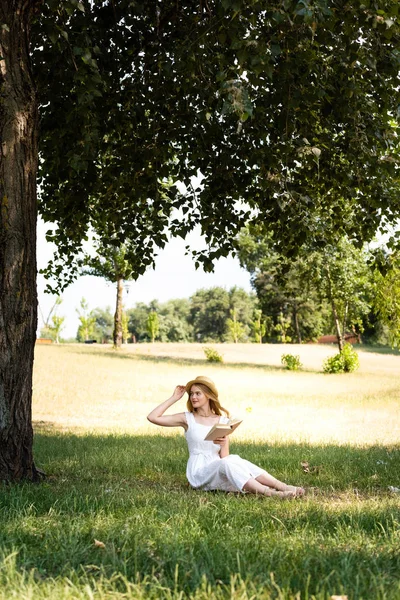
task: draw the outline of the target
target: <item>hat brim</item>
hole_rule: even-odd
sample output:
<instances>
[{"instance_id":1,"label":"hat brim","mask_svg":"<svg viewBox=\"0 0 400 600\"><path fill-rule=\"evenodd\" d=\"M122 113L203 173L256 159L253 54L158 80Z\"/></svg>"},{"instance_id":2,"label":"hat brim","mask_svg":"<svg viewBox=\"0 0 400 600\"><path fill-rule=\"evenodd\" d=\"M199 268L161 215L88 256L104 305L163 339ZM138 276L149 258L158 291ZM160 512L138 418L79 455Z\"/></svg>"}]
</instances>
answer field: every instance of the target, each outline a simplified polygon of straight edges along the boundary
<instances>
[{"instance_id":1,"label":"hat brim","mask_svg":"<svg viewBox=\"0 0 400 600\"><path fill-rule=\"evenodd\" d=\"M205 378L204 379L200 377L199 377L195 379L188 382L185 387L187 393L190 394L190 390L193 385L203 385L207 387L214 395L217 399L218 397L218 392L213 382Z\"/></svg>"}]
</instances>

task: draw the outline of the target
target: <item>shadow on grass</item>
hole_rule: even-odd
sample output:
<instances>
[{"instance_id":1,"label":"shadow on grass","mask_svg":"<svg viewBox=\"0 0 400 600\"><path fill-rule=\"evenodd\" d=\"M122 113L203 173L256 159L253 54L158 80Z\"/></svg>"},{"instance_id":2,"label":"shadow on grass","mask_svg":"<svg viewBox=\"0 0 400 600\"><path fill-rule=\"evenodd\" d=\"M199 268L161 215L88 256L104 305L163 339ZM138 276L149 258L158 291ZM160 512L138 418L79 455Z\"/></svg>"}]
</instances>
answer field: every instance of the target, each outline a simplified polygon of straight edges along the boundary
<instances>
[{"instance_id":1,"label":"shadow on grass","mask_svg":"<svg viewBox=\"0 0 400 600\"><path fill-rule=\"evenodd\" d=\"M18 569L25 572L36 569L39 583L53 577L66 576L87 585L87 574L106 576L111 580L119 573L133 581L137 576L155 578L156 585L183 592L190 597L201 587L204 575L213 588L206 597L213 597L215 586L229 585L232 577L241 577L255 587L249 596L261 597L267 587L275 595L277 584L290 591L293 597L299 590L302 597L323 590L326 598L340 590L353 597L378 597L378 591L394 590L400 562L391 541L396 539L398 504L387 492L387 485L395 485L400 469L400 447L379 446L367 448L330 445L247 443L231 443L231 451L265 468L280 479L307 487L313 492L303 500L286 502L246 495L195 491L188 486L185 476L187 450L183 435L79 435L60 432L52 423L35 423L35 455L37 464L47 472L47 479L40 485L4 486L0 499L2 526L0 533L0 550L4 553L18 552ZM300 464L307 461L313 473L305 473ZM152 598L164 596L154 588ZM95 546L94 539L103 543L104 547Z\"/></svg>"},{"instance_id":2,"label":"shadow on grass","mask_svg":"<svg viewBox=\"0 0 400 600\"><path fill-rule=\"evenodd\" d=\"M84 482L102 483L102 479L108 480L121 478L133 485L137 482L175 487L176 482L186 488L185 468L188 454L185 440L179 431L176 435L82 434L60 431L58 424L41 421L35 423L35 457L38 464L54 482L59 478ZM264 468L280 479L308 487L316 487L327 492L356 490L360 492L387 491L388 485L395 485L400 471L400 446L384 446L358 447L347 445L320 445L284 443L235 442L234 436L231 441L231 453L239 455ZM301 464L308 463L308 468Z\"/></svg>"}]
</instances>

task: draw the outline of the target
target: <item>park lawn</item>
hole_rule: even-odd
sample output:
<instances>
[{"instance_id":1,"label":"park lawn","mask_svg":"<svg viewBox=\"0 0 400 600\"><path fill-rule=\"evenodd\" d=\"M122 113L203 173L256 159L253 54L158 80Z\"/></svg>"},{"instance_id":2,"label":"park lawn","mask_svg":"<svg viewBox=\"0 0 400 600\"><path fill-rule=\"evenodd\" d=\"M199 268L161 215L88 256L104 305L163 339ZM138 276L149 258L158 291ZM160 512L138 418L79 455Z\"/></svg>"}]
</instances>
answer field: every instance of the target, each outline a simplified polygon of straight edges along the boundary
<instances>
[{"instance_id":1,"label":"park lawn","mask_svg":"<svg viewBox=\"0 0 400 600\"><path fill-rule=\"evenodd\" d=\"M126 599L231 598L235 600L266 599L326 599L333 595L347 595L349 599L400 599L400 496L387 488L400 485L399 406L399 356L360 353L361 371L350 375L322 375L319 365L332 348L304 347L304 372L288 373L278 366L282 347L225 347L227 364L216 366L206 364L197 347L171 347L172 358L167 355L168 347L161 345L114 351L107 347L60 346L36 348L34 391L35 453L37 464L47 472L47 479L39 485L4 486L1 493L0 566L0 598L35 599ZM181 434L147 425L143 418L155 404L169 396L174 386L199 374L210 375L218 384L224 404L245 417L245 423L235 432L231 450L263 466L279 478L307 487L308 493L304 500L283 501L238 494L208 493L191 490L185 480L186 446ZM305 474L300 465L307 460L313 472ZM299 355L303 347L284 347Z\"/></svg>"}]
</instances>

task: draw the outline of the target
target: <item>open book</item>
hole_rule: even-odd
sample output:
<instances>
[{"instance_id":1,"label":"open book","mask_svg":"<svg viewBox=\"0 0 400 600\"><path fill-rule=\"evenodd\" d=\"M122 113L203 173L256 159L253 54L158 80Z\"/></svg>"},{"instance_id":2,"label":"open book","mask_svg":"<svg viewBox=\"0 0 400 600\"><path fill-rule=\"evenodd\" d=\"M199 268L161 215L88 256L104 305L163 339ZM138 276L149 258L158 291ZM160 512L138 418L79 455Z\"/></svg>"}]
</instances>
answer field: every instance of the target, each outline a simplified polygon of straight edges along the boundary
<instances>
[{"instance_id":1,"label":"open book","mask_svg":"<svg viewBox=\"0 0 400 600\"><path fill-rule=\"evenodd\" d=\"M206 441L212 441L219 437L223 437L232 433L242 422L242 420L236 419L231 419L228 423L222 424L224 423L219 423L213 426L208 433L204 439Z\"/></svg>"}]
</instances>

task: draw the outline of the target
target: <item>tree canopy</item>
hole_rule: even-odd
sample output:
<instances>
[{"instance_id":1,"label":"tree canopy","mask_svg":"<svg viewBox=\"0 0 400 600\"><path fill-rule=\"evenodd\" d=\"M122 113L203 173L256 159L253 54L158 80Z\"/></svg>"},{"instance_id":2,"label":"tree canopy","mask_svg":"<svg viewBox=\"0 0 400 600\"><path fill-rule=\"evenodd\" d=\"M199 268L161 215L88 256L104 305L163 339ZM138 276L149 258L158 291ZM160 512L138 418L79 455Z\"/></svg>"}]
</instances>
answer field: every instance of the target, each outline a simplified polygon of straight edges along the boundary
<instances>
[{"instance_id":1,"label":"tree canopy","mask_svg":"<svg viewBox=\"0 0 400 600\"><path fill-rule=\"evenodd\" d=\"M136 275L143 273L154 257L154 246L163 246L169 234L186 236L198 224L205 237L205 247L194 256L210 271L214 259L231 251L234 236L249 218L274 231L274 243L289 255L307 242L323 245L345 234L360 244L399 217L398 172L398 95L400 66L398 0L277 0L267 3L257 0L166 0L161 3L141 0L54 0L40 1L3 0L0 4L1 27L0 118L2 149L0 156L0 262L1 270L0 345L0 473L3 480L39 477L32 460L31 385L36 323L36 176L38 161L38 113L40 109L40 211L45 220L56 224L56 231L48 236L58 245L54 263L47 273L69 276L91 226L104 242L134 240L130 261ZM203 182L195 189L192 178L200 174Z\"/></svg>"},{"instance_id":2,"label":"tree canopy","mask_svg":"<svg viewBox=\"0 0 400 600\"><path fill-rule=\"evenodd\" d=\"M51 3L46 4L37 27L35 66L42 108L41 167L42 194L40 208L44 218L59 225L51 239L57 242L59 255L70 267L91 225L106 242L117 235L121 244L127 237L135 242L128 257L137 276L153 261L155 246L164 246L168 233L185 236L199 223L206 240L206 248L194 254L207 270L212 268L212 260L231 251L233 237L248 219L264 223L282 252L293 253L305 242L321 245L344 234L361 244L398 217L400 205L398 193L398 91L400 66L398 4L395 0L370 1L318 0L312 3L294 0L267 3L251 0L164 2L93 1L76 5L60 4L56 15ZM201 184L195 190L192 178L201 174ZM62 267L56 264L48 271L61 275ZM179 180L187 186L184 192L176 185Z\"/></svg>"}]
</instances>

